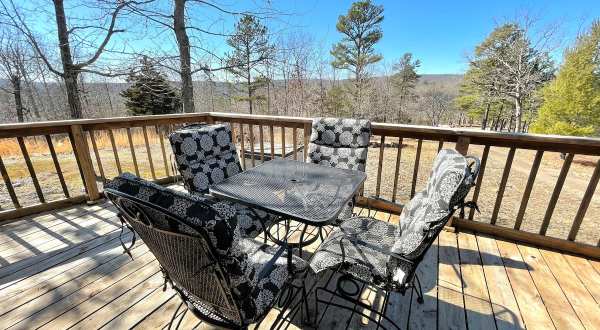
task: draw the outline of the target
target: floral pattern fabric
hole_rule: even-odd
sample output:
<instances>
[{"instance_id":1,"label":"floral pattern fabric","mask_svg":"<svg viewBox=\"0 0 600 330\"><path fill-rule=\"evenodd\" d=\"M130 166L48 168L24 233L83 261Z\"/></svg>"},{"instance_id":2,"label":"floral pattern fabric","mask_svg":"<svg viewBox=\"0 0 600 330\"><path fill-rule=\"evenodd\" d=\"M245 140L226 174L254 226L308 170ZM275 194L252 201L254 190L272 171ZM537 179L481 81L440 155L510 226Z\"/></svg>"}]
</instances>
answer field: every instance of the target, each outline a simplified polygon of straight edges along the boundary
<instances>
[{"instance_id":1,"label":"floral pattern fabric","mask_svg":"<svg viewBox=\"0 0 600 330\"><path fill-rule=\"evenodd\" d=\"M182 176L186 189L193 194L208 194L210 185L218 183L231 176L241 172L241 167L235 146L232 141L232 133L229 124L218 124L216 125L194 125L185 127L170 134L169 138L178 168ZM275 216L257 209L234 203L237 213L238 226L243 236L248 237L256 237L266 229L269 225L277 220Z\"/></svg>"},{"instance_id":2,"label":"floral pattern fabric","mask_svg":"<svg viewBox=\"0 0 600 330\"><path fill-rule=\"evenodd\" d=\"M348 169L361 171L365 171L368 147L371 135L371 125L368 120L329 118L317 118L313 120L312 129L308 151L310 162L332 167Z\"/></svg>"},{"instance_id":3,"label":"floral pattern fabric","mask_svg":"<svg viewBox=\"0 0 600 330\"><path fill-rule=\"evenodd\" d=\"M185 184L188 191L206 194L209 192L209 185L221 182L226 178L241 172L241 167L235 147L232 140L232 134L229 125L225 124L212 125L194 126L185 127L170 134L169 139L175 156L176 162Z\"/></svg>"},{"instance_id":4,"label":"floral pattern fabric","mask_svg":"<svg viewBox=\"0 0 600 330\"><path fill-rule=\"evenodd\" d=\"M312 125L312 129L308 151L309 162L330 167L354 170L365 172L368 151L371 135L371 124L369 120L353 119L331 118L314 118ZM353 213L353 201L351 201L342 211L338 217L338 221L334 224L339 224L346 219L350 218Z\"/></svg>"},{"instance_id":5,"label":"floral pattern fabric","mask_svg":"<svg viewBox=\"0 0 600 330\"><path fill-rule=\"evenodd\" d=\"M454 150L442 150L435 159L432 172L425 190L419 193L404 207L399 220L400 225L391 224L371 218L359 217L347 220L330 234L316 252L310 264L313 271L317 272L341 266L343 271L351 274L364 281L390 288L398 288L404 285L428 247L433 241L443 226L464 200L470 189L474 185L478 170L472 172L467 163L467 159Z\"/></svg>"},{"instance_id":6,"label":"floral pattern fabric","mask_svg":"<svg viewBox=\"0 0 600 330\"><path fill-rule=\"evenodd\" d=\"M228 278L222 285L229 286L240 309L244 324L254 323L267 312L288 278L287 258L285 253L275 259L268 275L259 280L259 276L270 260L274 258L277 250L250 238L244 238L238 227L239 211L233 203L206 198L201 196L178 192L141 179L130 173L124 173L107 183L106 187L159 206L183 220L186 224L175 224L160 214L149 214L158 229L190 235L197 235L196 230L205 230L216 255ZM307 267L306 262L297 257L293 256L294 269L303 269Z\"/></svg>"}]
</instances>

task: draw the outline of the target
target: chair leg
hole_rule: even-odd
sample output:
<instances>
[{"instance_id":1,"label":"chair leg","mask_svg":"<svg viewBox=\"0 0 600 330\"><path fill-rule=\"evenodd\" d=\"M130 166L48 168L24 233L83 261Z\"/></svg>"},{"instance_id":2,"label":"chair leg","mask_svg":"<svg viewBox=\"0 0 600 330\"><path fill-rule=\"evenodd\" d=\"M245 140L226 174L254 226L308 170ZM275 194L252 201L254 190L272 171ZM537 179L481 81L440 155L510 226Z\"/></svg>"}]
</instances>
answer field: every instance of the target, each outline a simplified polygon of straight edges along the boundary
<instances>
[{"instance_id":1,"label":"chair leg","mask_svg":"<svg viewBox=\"0 0 600 330\"><path fill-rule=\"evenodd\" d=\"M421 285L420 281L417 275L415 274L412 285L413 287L413 291L414 289L417 294L417 301L419 304L423 304L424 303L424 299ZM416 282L417 285L415 285L415 280Z\"/></svg>"},{"instance_id":2,"label":"chair leg","mask_svg":"<svg viewBox=\"0 0 600 330\"><path fill-rule=\"evenodd\" d=\"M190 310L187 308L185 308L185 310L182 314L175 328L175 330L179 329L180 326L182 322L185 317L186 313Z\"/></svg>"},{"instance_id":3,"label":"chair leg","mask_svg":"<svg viewBox=\"0 0 600 330\"><path fill-rule=\"evenodd\" d=\"M387 310L390 294L389 290L388 292L387 290L384 297L383 305L383 309L381 313L383 316L385 315ZM379 329L381 326L381 320L384 318L381 316L378 319L377 323L377 327L376 330L380 330Z\"/></svg>"},{"instance_id":4,"label":"chair leg","mask_svg":"<svg viewBox=\"0 0 600 330\"><path fill-rule=\"evenodd\" d=\"M182 301L177 308L173 314L169 323L168 329L170 330L173 322L174 322L175 318L176 318L177 314L181 307L184 303L183 301ZM179 322L178 325L179 327Z\"/></svg>"}]
</instances>

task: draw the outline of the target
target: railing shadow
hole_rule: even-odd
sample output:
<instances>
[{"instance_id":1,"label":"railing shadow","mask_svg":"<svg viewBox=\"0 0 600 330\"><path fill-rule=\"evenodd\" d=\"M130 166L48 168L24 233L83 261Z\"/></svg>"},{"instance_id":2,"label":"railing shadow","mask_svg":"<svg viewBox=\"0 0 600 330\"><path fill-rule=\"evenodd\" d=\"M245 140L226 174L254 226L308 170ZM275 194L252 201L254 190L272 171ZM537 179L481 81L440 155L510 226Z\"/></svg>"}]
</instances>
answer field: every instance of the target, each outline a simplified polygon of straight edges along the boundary
<instances>
[{"instance_id":1,"label":"railing shadow","mask_svg":"<svg viewBox=\"0 0 600 330\"><path fill-rule=\"evenodd\" d=\"M1 261L0 268L0 285L11 283L41 272L64 263L70 263L78 260L81 258L87 258L91 257L90 252L99 253L108 249L111 245L104 244L114 240L118 241L120 230L116 224L112 223L116 227L104 234L101 234L86 230L79 230L73 232L75 243L69 242L66 246L45 252L40 251L32 256L25 257L15 262L9 263L5 260ZM27 250L20 253L27 253Z\"/></svg>"}]
</instances>

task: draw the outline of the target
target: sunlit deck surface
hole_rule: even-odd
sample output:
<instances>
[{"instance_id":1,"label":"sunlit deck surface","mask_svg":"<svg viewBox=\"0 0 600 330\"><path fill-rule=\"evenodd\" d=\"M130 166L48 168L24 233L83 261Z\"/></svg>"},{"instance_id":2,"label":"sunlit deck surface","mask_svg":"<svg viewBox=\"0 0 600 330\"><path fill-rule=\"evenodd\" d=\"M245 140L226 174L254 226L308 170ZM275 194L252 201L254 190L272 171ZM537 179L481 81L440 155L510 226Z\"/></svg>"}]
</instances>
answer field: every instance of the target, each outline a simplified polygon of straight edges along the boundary
<instances>
[{"instance_id":1,"label":"sunlit deck surface","mask_svg":"<svg viewBox=\"0 0 600 330\"><path fill-rule=\"evenodd\" d=\"M82 205L25 218L0 227L0 327L13 329L116 328L164 329L181 301L170 288L163 292L163 280L157 262L144 244L139 239L132 251L134 260L124 253L119 241L120 223L112 206L105 202L92 206ZM416 296L394 294L390 300L387 314L404 328L430 329L434 328L505 329L512 328L561 329L600 329L600 262L471 233L443 231L437 244L432 248L419 268L419 275L426 293L424 305L416 304ZM320 328L345 328L348 311L340 312L330 308ZM179 328L212 328L187 313ZM373 323L355 315L350 324L351 328L375 328ZM383 298L373 292L365 291L362 299L378 305ZM258 328L268 328L277 314L276 308ZM379 212L375 217L387 221L397 221L397 216ZM285 324L284 328L302 328L299 322L293 320Z\"/></svg>"}]
</instances>

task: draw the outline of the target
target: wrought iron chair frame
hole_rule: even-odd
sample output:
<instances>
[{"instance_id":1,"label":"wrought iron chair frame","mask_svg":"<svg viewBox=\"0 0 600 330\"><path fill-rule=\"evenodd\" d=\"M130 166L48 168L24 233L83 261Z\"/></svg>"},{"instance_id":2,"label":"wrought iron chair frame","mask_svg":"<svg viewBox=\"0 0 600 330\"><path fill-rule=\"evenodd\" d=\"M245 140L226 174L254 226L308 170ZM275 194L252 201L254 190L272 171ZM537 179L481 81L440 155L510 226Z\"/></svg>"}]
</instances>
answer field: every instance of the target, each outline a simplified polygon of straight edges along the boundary
<instances>
[{"instance_id":1,"label":"wrought iron chair frame","mask_svg":"<svg viewBox=\"0 0 600 330\"><path fill-rule=\"evenodd\" d=\"M170 278L169 271L161 266L161 270L165 280L164 292L169 281L172 287L177 293L182 300L182 302L174 313L169 328L175 319L180 308L185 303L187 307L194 315L201 320L214 325L228 328L239 329L237 328L245 329L248 325L244 325L240 307L234 299L228 286L224 285L223 281L228 281L227 273L223 268L219 261L213 245L207 233L200 228L190 226L184 219L157 205L144 201L125 193L109 188L105 188L105 196L118 208L118 215L125 227L132 231L135 237L136 233L131 224L135 221L153 230L177 236L197 238L200 243L204 245L206 255L210 261L208 264L201 267L212 267L212 274L215 278L215 282L219 284L219 289L234 306L226 306L229 308L233 308L237 311L240 322L240 324L228 319L228 317L223 315L216 315L220 318L226 321L217 320L206 315L196 308L190 308L190 306L194 306L188 297L178 288L174 285ZM169 232L161 229L155 228L151 217L141 208L136 205L138 204L162 214L170 220L188 227L195 232L198 236L184 234L173 232ZM270 271L259 273L259 280L269 275ZM269 307L263 315L257 318L259 324L270 309ZM268 265L272 265L278 255L268 262ZM277 302L278 298L274 298L270 308ZM124 246L125 252L129 254L129 247ZM122 201L127 201L130 205L124 205ZM185 315L182 315L180 321L182 320ZM209 305L211 303L203 302Z\"/></svg>"},{"instance_id":2,"label":"wrought iron chair frame","mask_svg":"<svg viewBox=\"0 0 600 330\"><path fill-rule=\"evenodd\" d=\"M386 316L387 304L391 292L398 292L404 296L409 287L417 293L417 303L422 304L424 300L421 284L416 271L419 265L422 261L438 235L457 210L460 210L461 216L464 216L464 207L473 208L479 212L478 206L473 202L465 202L463 198L460 203L451 209L449 214L441 221L436 226L429 229L434 235L430 236L423 251L416 258L412 259L407 258L397 253L383 250L378 247L362 241L353 241L353 243L363 245L378 252L414 265L406 275L406 279L400 288L387 282L379 285L362 280L343 270L344 263L339 265L336 269L331 270L331 274L324 286L315 288L315 317L319 317L318 306L319 303L327 303L326 311L329 306L333 306L351 310L348 306L343 305L331 302L334 297L339 297L353 304L352 313L347 322L346 327L348 328L355 312L377 324L377 329L382 328L387 329L380 324L383 318L397 329L401 329L396 323ZM360 292L368 285L372 285L377 288L385 291L382 312L360 301ZM472 156L465 156L467 161L472 160L473 162L467 165L470 169L472 182L474 183L479 173L480 165L480 160ZM336 286L335 291L328 289L328 287L335 274L342 274L336 281ZM332 296L329 301L319 299L319 292L326 292ZM344 240L350 240L344 236L339 243L342 254L342 259L345 259L345 249L343 243ZM351 283L357 289L352 292L347 291L344 287L344 283ZM358 305L364 310L370 310L368 314L356 309ZM369 203L367 206L370 216L371 210ZM379 317L374 320L373 315L374 314ZM361 290L359 283L363 284ZM317 326L319 322L315 319Z\"/></svg>"}]
</instances>

